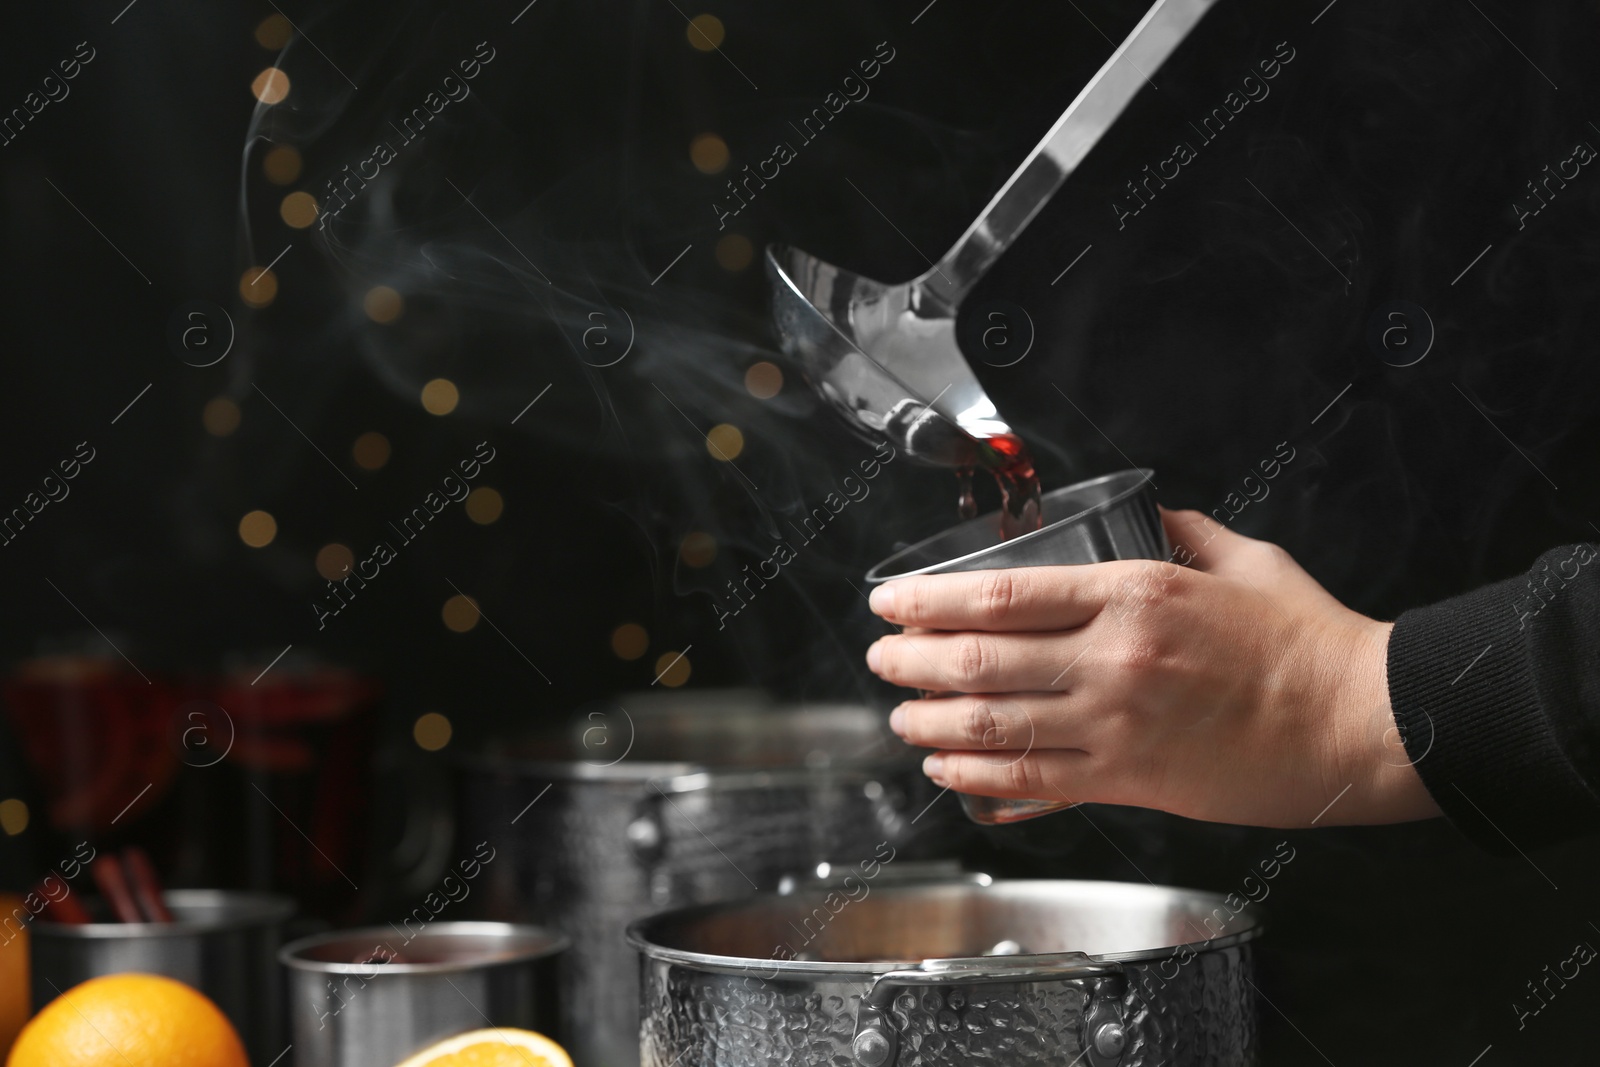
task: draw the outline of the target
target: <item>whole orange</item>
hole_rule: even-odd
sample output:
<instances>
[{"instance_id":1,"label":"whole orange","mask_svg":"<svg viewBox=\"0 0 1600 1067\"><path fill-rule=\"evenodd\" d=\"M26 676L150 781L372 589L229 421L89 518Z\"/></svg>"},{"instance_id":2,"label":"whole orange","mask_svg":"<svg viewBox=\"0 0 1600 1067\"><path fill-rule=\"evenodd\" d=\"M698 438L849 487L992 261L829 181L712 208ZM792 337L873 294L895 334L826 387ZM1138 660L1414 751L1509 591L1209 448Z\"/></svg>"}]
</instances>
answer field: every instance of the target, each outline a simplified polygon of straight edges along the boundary
<instances>
[{"instance_id":1,"label":"whole orange","mask_svg":"<svg viewBox=\"0 0 1600 1067\"><path fill-rule=\"evenodd\" d=\"M6 1052L27 1021L30 1012L29 971L29 932L26 925L19 925L15 920L16 914L27 915L24 898L17 896L0 895L0 1056Z\"/></svg>"},{"instance_id":2,"label":"whole orange","mask_svg":"<svg viewBox=\"0 0 1600 1067\"><path fill-rule=\"evenodd\" d=\"M119 974L92 979L70 989L44 1007L22 1031L7 1061L7 1067L249 1067L249 1061L233 1026L211 1000L188 986L168 978L145 974Z\"/></svg>"}]
</instances>

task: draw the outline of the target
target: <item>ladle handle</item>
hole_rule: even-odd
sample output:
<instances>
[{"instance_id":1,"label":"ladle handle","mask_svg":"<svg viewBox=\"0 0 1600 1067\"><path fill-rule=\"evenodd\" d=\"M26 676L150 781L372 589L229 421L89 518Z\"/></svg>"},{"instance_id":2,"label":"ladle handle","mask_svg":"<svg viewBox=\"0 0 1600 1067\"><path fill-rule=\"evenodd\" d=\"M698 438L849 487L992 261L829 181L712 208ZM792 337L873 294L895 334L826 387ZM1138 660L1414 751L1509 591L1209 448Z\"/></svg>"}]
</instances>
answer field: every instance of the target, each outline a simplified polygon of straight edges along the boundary
<instances>
[{"instance_id":1,"label":"ladle handle","mask_svg":"<svg viewBox=\"0 0 1600 1067\"><path fill-rule=\"evenodd\" d=\"M941 260L921 280L921 288L953 310L1027 226L1074 171L1138 93L1218 0L1158 0L1067 108L1058 121Z\"/></svg>"}]
</instances>

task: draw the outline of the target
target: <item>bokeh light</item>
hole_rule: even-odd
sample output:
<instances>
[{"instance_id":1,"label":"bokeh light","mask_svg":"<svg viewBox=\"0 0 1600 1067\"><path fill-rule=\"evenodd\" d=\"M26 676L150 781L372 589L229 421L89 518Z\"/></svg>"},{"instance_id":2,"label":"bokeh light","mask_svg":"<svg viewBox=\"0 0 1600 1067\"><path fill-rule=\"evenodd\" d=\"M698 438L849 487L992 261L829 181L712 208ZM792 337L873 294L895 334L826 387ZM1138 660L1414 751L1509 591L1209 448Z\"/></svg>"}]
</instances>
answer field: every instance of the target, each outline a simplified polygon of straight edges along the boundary
<instances>
[{"instance_id":1,"label":"bokeh light","mask_svg":"<svg viewBox=\"0 0 1600 1067\"><path fill-rule=\"evenodd\" d=\"M688 681L691 673L691 665L687 656L674 651L669 651L658 657L655 664L658 680L661 685L671 688L680 687Z\"/></svg>"},{"instance_id":2,"label":"bokeh light","mask_svg":"<svg viewBox=\"0 0 1600 1067\"><path fill-rule=\"evenodd\" d=\"M280 13L275 13L263 19L254 29L254 37L262 48L272 51L279 51L287 45L293 33L293 27L289 20Z\"/></svg>"},{"instance_id":3,"label":"bokeh light","mask_svg":"<svg viewBox=\"0 0 1600 1067\"><path fill-rule=\"evenodd\" d=\"M245 544L254 548L261 548L267 546L275 539L277 532L277 524L275 518L267 511L258 509L249 512L242 517L238 525L238 535Z\"/></svg>"},{"instance_id":4,"label":"bokeh light","mask_svg":"<svg viewBox=\"0 0 1600 1067\"><path fill-rule=\"evenodd\" d=\"M730 424L717 424L706 434L707 450L714 458L724 461L731 461L737 458L742 452L745 444L742 432L736 427Z\"/></svg>"},{"instance_id":5,"label":"bokeh light","mask_svg":"<svg viewBox=\"0 0 1600 1067\"><path fill-rule=\"evenodd\" d=\"M730 159L729 149L724 140L715 133L704 133L694 138L690 145L690 158L696 169L705 174L715 174L725 169Z\"/></svg>"},{"instance_id":6,"label":"bokeh light","mask_svg":"<svg viewBox=\"0 0 1600 1067\"><path fill-rule=\"evenodd\" d=\"M441 614L445 626L453 632L464 633L473 629L481 618L481 613L475 600L465 595L459 594L451 597L444 603Z\"/></svg>"},{"instance_id":7,"label":"bokeh light","mask_svg":"<svg viewBox=\"0 0 1600 1067\"><path fill-rule=\"evenodd\" d=\"M290 90L290 81L286 73L275 67L268 67L261 71L252 82L251 90L256 99L263 104L272 105L279 103L287 96Z\"/></svg>"},{"instance_id":8,"label":"bokeh light","mask_svg":"<svg viewBox=\"0 0 1600 1067\"><path fill-rule=\"evenodd\" d=\"M263 158L262 165L264 174L270 182L279 185L288 185L296 181L300 175L303 167L303 162L300 152L291 145L278 145L269 150Z\"/></svg>"},{"instance_id":9,"label":"bokeh light","mask_svg":"<svg viewBox=\"0 0 1600 1067\"><path fill-rule=\"evenodd\" d=\"M202 422L208 433L223 438L230 435L238 429L242 416L239 406L231 398L219 396L208 401L202 410Z\"/></svg>"},{"instance_id":10,"label":"bokeh light","mask_svg":"<svg viewBox=\"0 0 1600 1067\"><path fill-rule=\"evenodd\" d=\"M279 210L280 216L287 225L296 229L304 229L314 224L319 211L316 199L309 193L302 191L289 192L281 202Z\"/></svg>"},{"instance_id":11,"label":"bokeh light","mask_svg":"<svg viewBox=\"0 0 1600 1067\"><path fill-rule=\"evenodd\" d=\"M432 414L440 416L447 415L455 410L459 402L459 391L453 382L444 378L436 378L426 383L421 392L421 403L425 410Z\"/></svg>"},{"instance_id":12,"label":"bokeh light","mask_svg":"<svg viewBox=\"0 0 1600 1067\"><path fill-rule=\"evenodd\" d=\"M404 305L401 295L392 287L381 285L368 290L363 299L363 310L372 321L382 324L387 324L396 320L403 313Z\"/></svg>"},{"instance_id":13,"label":"bokeh light","mask_svg":"<svg viewBox=\"0 0 1600 1067\"><path fill-rule=\"evenodd\" d=\"M453 727L448 717L436 712L427 712L416 719L413 728L413 737L416 744L424 750L432 752L441 750L449 744L453 734Z\"/></svg>"},{"instance_id":14,"label":"bokeh light","mask_svg":"<svg viewBox=\"0 0 1600 1067\"><path fill-rule=\"evenodd\" d=\"M718 547L716 540L708 533L701 531L694 531L685 536L680 544L679 556L687 566L698 568L703 568L711 564L716 558Z\"/></svg>"},{"instance_id":15,"label":"bokeh light","mask_svg":"<svg viewBox=\"0 0 1600 1067\"><path fill-rule=\"evenodd\" d=\"M502 495L495 489L490 487L480 487L469 493L464 506L470 521L480 525L487 525L499 520L503 511L504 503Z\"/></svg>"},{"instance_id":16,"label":"bokeh light","mask_svg":"<svg viewBox=\"0 0 1600 1067\"><path fill-rule=\"evenodd\" d=\"M741 271L749 267L753 259L754 253L752 244L748 238L741 234L729 233L720 238L715 247L715 257L719 265L728 271Z\"/></svg>"},{"instance_id":17,"label":"bokeh light","mask_svg":"<svg viewBox=\"0 0 1600 1067\"><path fill-rule=\"evenodd\" d=\"M386 466L391 456L391 446L386 436L376 431L370 431L358 436L352 447L352 455L356 464L364 470L374 471Z\"/></svg>"},{"instance_id":18,"label":"bokeh light","mask_svg":"<svg viewBox=\"0 0 1600 1067\"><path fill-rule=\"evenodd\" d=\"M338 543L330 543L320 549L315 558L315 568L321 577L329 581L336 581L347 575L354 564L354 553L345 545Z\"/></svg>"},{"instance_id":19,"label":"bokeh light","mask_svg":"<svg viewBox=\"0 0 1600 1067\"><path fill-rule=\"evenodd\" d=\"M710 14L701 14L691 20L686 30L688 41L695 49L708 52L718 48L725 38L725 28L720 19Z\"/></svg>"},{"instance_id":20,"label":"bokeh light","mask_svg":"<svg viewBox=\"0 0 1600 1067\"><path fill-rule=\"evenodd\" d=\"M747 391L754 397L761 399L769 399L775 396L781 391L784 381L782 370L776 364L766 361L760 361L750 366L745 373L744 381Z\"/></svg>"},{"instance_id":21,"label":"bokeh light","mask_svg":"<svg viewBox=\"0 0 1600 1067\"><path fill-rule=\"evenodd\" d=\"M8 798L0 801L0 830L8 836L16 836L26 831L30 821L30 814L28 806L23 800L16 798Z\"/></svg>"},{"instance_id":22,"label":"bokeh light","mask_svg":"<svg viewBox=\"0 0 1600 1067\"><path fill-rule=\"evenodd\" d=\"M240 295L245 304L254 308L264 308L272 303L278 293L278 284L276 276L272 271L259 267L251 267L241 275L239 286Z\"/></svg>"},{"instance_id":23,"label":"bokeh light","mask_svg":"<svg viewBox=\"0 0 1600 1067\"><path fill-rule=\"evenodd\" d=\"M648 649L649 639L647 630L641 625L632 622L620 625L612 632L610 640L611 649L617 657L626 661L636 660L643 656Z\"/></svg>"}]
</instances>

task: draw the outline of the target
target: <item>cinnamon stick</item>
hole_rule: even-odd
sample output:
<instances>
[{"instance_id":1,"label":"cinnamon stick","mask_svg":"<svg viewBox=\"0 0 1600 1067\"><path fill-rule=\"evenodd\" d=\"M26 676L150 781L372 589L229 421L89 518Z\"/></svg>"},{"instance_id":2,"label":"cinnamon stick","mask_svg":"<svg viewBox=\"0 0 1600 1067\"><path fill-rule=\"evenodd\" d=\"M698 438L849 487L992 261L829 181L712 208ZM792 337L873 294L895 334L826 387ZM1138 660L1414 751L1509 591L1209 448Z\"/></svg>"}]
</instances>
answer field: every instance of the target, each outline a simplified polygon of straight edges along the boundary
<instances>
[{"instance_id":1,"label":"cinnamon stick","mask_svg":"<svg viewBox=\"0 0 1600 1067\"><path fill-rule=\"evenodd\" d=\"M144 920L153 923L170 923L174 919L163 899L159 879L147 854L137 846L129 846L122 851L123 867L133 896Z\"/></svg>"},{"instance_id":2,"label":"cinnamon stick","mask_svg":"<svg viewBox=\"0 0 1600 1067\"><path fill-rule=\"evenodd\" d=\"M43 881L34 893L45 901L42 913L50 922L73 925L86 925L92 922L92 918L76 894L70 891L60 899L53 899L46 893Z\"/></svg>"},{"instance_id":3,"label":"cinnamon stick","mask_svg":"<svg viewBox=\"0 0 1600 1067\"><path fill-rule=\"evenodd\" d=\"M91 873L98 888L110 907L116 922L139 923L144 921L144 917L137 904L123 868L115 856L102 855L91 864Z\"/></svg>"}]
</instances>

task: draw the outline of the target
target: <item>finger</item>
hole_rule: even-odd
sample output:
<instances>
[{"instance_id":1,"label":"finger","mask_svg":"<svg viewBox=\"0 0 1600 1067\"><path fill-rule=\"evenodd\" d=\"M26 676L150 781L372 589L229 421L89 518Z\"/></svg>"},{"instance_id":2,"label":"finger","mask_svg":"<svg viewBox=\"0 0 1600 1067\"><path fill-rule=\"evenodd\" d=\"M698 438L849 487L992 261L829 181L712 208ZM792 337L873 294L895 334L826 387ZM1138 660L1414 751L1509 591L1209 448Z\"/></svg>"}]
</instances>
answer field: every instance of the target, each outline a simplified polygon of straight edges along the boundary
<instances>
[{"instance_id":1,"label":"finger","mask_svg":"<svg viewBox=\"0 0 1600 1067\"><path fill-rule=\"evenodd\" d=\"M1081 650L1083 635L1042 633L994 634L965 632L886 636L869 647L866 658L870 670L889 682L910 688L959 693L1008 693L1052 690L1057 687Z\"/></svg>"},{"instance_id":2,"label":"finger","mask_svg":"<svg viewBox=\"0 0 1600 1067\"><path fill-rule=\"evenodd\" d=\"M1149 561L1118 561L1099 564L1023 568L907 577L875 587L868 601L873 611L896 624L948 631L981 630L995 632L1062 630L1081 626L1096 615L1121 580L1137 568L1150 566Z\"/></svg>"},{"instance_id":3,"label":"finger","mask_svg":"<svg viewBox=\"0 0 1600 1067\"><path fill-rule=\"evenodd\" d=\"M1098 799L1093 758L1082 750L1052 749L1019 754L943 751L928 757L924 763L924 773L936 783L960 793L1004 798L1045 800L1073 803Z\"/></svg>"},{"instance_id":4,"label":"finger","mask_svg":"<svg viewBox=\"0 0 1600 1067\"><path fill-rule=\"evenodd\" d=\"M922 747L953 750L1026 752L1037 749L1072 748L1084 742L1092 727L1079 703L1060 693L1021 693L972 696L958 695L908 701L895 708L890 718L891 729L909 743Z\"/></svg>"}]
</instances>

